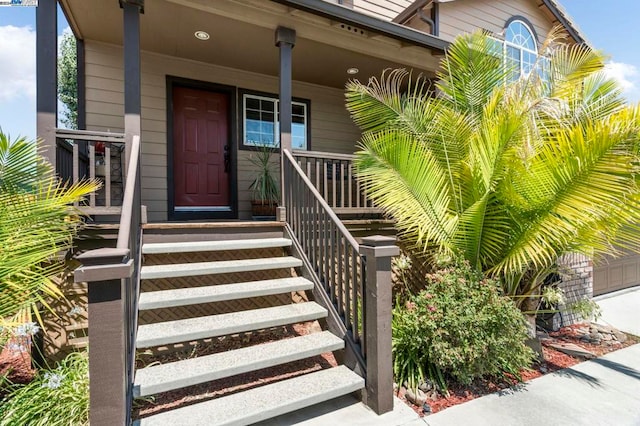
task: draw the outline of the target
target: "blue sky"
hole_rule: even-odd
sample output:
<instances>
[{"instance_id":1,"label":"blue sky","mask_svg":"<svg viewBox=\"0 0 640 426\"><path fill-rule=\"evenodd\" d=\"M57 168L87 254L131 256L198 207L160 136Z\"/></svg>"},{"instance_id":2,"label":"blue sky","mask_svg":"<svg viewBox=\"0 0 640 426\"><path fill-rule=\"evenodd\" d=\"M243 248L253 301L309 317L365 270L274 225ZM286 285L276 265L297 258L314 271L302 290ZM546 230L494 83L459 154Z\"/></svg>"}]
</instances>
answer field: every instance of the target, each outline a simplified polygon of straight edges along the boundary
<instances>
[{"instance_id":1,"label":"blue sky","mask_svg":"<svg viewBox=\"0 0 640 426\"><path fill-rule=\"evenodd\" d=\"M3 69L0 81L0 127L14 137L20 135L35 138L35 7L0 7L0 63ZM635 102L640 101L640 32L636 23L637 18L640 14L640 0L616 0L605 2L598 0L559 0L586 36L593 46L610 55L609 74L621 82L630 101ZM67 26L63 14L58 12L59 20L58 29L60 34Z\"/></svg>"},{"instance_id":2,"label":"blue sky","mask_svg":"<svg viewBox=\"0 0 640 426\"><path fill-rule=\"evenodd\" d=\"M13 138L19 135L34 139L36 135L35 124L36 89L35 82L35 7L0 7L0 63L3 69L3 76L0 80L0 127ZM59 9L58 29L60 34L68 27L63 15Z\"/></svg>"},{"instance_id":3,"label":"blue sky","mask_svg":"<svg viewBox=\"0 0 640 426\"><path fill-rule=\"evenodd\" d=\"M614 0L610 1L590 0L559 0L564 7L594 47L608 54L612 63L609 67L609 73L620 81L626 89L625 93L630 101L635 102L640 101L640 32L638 26L638 18L640 14L640 0Z\"/></svg>"}]
</instances>

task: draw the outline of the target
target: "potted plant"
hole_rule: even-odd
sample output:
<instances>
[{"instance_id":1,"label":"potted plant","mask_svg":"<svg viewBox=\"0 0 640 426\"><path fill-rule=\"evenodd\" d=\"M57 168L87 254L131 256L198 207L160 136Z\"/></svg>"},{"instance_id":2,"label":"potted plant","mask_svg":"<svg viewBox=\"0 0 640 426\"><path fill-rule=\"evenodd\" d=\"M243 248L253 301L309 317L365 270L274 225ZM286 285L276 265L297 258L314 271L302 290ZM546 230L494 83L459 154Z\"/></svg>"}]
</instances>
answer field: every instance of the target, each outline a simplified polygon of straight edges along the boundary
<instances>
[{"instance_id":1,"label":"potted plant","mask_svg":"<svg viewBox=\"0 0 640 426\"><path fill-rule=\"evenodd\" d=\"M252 214L254 218L275 217L276 208L279 197L279 185L275 177L272 169L273 165L270 162L272 152L269 147L263 146L250 157L250 161L255 168L256 176L249 188L253 192L251 204L252 204Z\"/></svg>"}]
</instances>

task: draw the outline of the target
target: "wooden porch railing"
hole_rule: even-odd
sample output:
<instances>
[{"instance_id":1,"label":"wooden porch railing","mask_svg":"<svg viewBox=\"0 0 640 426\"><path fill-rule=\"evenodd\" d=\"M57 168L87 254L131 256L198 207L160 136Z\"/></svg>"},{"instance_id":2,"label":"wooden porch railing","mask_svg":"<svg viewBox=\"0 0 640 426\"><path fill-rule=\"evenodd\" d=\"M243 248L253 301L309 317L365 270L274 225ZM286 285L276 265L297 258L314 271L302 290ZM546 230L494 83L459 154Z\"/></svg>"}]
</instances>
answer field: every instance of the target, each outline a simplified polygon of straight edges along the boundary
<instances>
[{"instance_id":1,"label":"wooden porch railing","mask_svg":"<svg viewBox=\"0 0 640 426\"><path fill-rule=\"evenodd\" d=\"M361 214L378 213L382 210L375 207L372 201L368 199L359 182L355 179L353 171L353 155L345 154L309 151L294 151L293 155L300 167L330 207L337 213L357 213Z\"/></svg>"},{"instance_id":2,"label":"wooden porch railing","mask_svg":"<svg viewBox=\"0 0 640 426\"><path fill-rule=\"evenodd\" d=\"M316 282L314 293L315 298L329 310L329 326L333 332L345 338L347 350L353 357L353 369L360 370L366 381L365 402L379 414L393 409L393 384L391 352L391 257L399 255L399 250L394 244L394 238L376 236L363 239L362 245L351 235L298 162L288 150L283 149L282 153L287 229L293 238L295 248L309 272L309 277Z\"/></svg>"},{"instance_id":3,"label":"wooden porch railing","mask_svg":"<svg viewBox=\"0 0 640 426\"><path fill-rule=\"evenodd\" d=\"M92 386L90 386L90 422L92 426L130 424L131 406L135 356L135 342L137 327L141 253L141 226L142 214L139 164L140 160L140 136L134 136L131 141L131 152L128 165L117 243L115 248L103 248L86 252L76 257L83 265L74 271L75 282L88 282L89 362L89 370Z\"/></svg>"},{"instance_id":4,"label":"wooden porch railing","mask_svg":"<svg viewBox=\"0 0 640 426\"><path fill-rule=\"evenodd\" d=\"M56 171L61 178L74 183L84 178L97 179L103 181L103 186L101 190L90 195L87 205L82 205L83 211L89 215L112 214L120 214L123 198L123 186L124 182L122 154L124 150L124 134L120 133L89 131L83 130L56 129Z\"/></svg>"}]
</instances>

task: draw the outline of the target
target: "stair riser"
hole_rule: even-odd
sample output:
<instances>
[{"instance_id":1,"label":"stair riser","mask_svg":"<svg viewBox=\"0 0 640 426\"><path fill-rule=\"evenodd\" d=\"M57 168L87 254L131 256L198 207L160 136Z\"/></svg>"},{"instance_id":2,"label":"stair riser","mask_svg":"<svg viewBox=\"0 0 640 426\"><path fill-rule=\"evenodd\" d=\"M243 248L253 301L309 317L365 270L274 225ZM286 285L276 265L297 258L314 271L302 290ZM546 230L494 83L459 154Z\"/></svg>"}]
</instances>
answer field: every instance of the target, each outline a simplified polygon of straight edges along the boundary
<instances>
[{"instance_id":1,"label":"stair riser","mask_svg":"<svg viewBox=\"0 0 640 426\"><path fill-rule=\"evenodd\" d=\"M271 238L267 239L240 240L222 241L209 241L182 243L155 243L157 244L147 243L142 246L142 253L146 255L153 254L164 254L183 253L229 251L242 250L257 250L269 248L283 248L291 246L291 241L283 238Z\"/></svg>"},{"instance_id":2,"label":"stair riser","mask_svg":"<svg viewBox=\"0 0 640 426\"><path fill-rule=\"evenodd\" d=\"M282 238L284 234L282 225L263 225L258 223L251 227L245 225L225 224L227 227L218 227L208 228L204 223L201 227L185 228L159 229L150 229L151 225L147 225L144 230L144 243L164 243L177 242L208 241L215 240L220 241L227 240L231 240L275 238ZM215 223L206 225L215 225ZM165 224L168 226L172 224Z\"/></svg>"}]
</instances>

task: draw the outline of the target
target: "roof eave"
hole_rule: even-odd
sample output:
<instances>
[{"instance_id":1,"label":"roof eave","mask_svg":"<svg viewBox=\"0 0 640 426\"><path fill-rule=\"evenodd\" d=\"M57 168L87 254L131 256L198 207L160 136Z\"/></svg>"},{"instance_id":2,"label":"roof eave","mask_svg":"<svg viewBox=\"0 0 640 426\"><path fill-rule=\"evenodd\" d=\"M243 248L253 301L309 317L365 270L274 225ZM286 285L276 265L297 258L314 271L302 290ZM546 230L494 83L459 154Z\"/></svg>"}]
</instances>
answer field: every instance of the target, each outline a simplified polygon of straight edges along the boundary
<instances>
[{"instance_id":1,"label":"roof eave","mask_svg":"<svg viewBox=\"0 0 640 426\"><path fill-rule=\"evenodd\" d=\"M589 44L585 37L584 37L576 27L574 23L569 19L565 15L564 11L561 10L556 2L551 0L541 0L542 2L552 14L558 22L562 24L571 37L578 43Z\"/></svg>"},{"instance_id":2,"label":"roof eave","mask_svg":"<svg viewBox=\"0 0 640 426\"><path fill-rule=\"evenodd\" d=\"M449 47L450 43L438 37L428 34L391 22L386 21L354 11L341 5L329 3L325 1L311 0L270 0L284 5L316 15L353 25L363 29L421 47L437 51L442 54Z\"/></svg>"}]
</instances>

